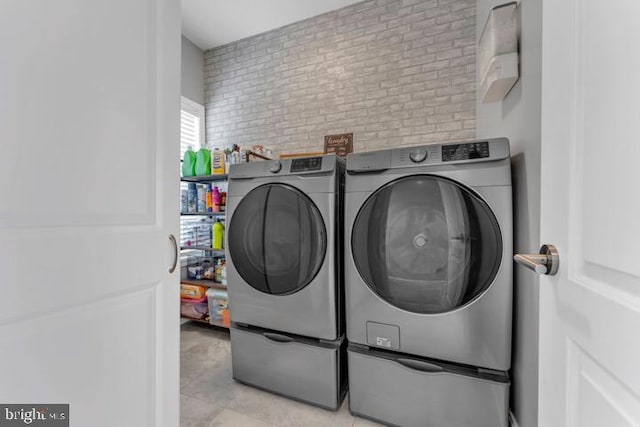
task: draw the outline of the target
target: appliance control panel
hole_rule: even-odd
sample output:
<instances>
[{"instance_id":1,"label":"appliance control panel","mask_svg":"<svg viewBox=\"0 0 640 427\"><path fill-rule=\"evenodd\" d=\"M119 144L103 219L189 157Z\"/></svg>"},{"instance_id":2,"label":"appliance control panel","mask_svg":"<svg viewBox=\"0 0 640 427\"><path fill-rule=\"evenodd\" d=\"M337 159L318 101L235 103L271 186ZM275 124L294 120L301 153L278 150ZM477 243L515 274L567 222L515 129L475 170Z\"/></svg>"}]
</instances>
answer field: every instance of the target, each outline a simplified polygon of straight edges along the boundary
<instances>
[{"instance_id":1,"label":"appliance control panel","mask_svg":"<svg viewBox=\"0 0 640 427\"><path fill-rule=\"evenodd\" d=\"M322 157L311 157L307 158L292 159L291 161L290 172L299 172L320 171L322 168Z\"/></svg>"},{"instance_id":2,"label":"appliance control panel","mask_svg":"<svg viewBox=\"0 0 640 427\"><path fill-rule=\"evenodd\" d=\"M313 175L329 173L333 173L336 169L338 164L344 165L344 160L333 154L303 158L283 159L232 164L229 173L229 179L247 179L263 177L279 177L295 175Z\"/></svg>"},{"instance_id":3,"label":"appliance control panel","mask_svg":"<svg viewBox=\"0 0 640 427\"><path fill-rule=\"evenodd\" d=\"M481 140L457 142L408 147L403 147L372 152L358 153L350 153L347 158L346 171L358 173L372 172L396 168L430 167L502 160L510 157L509 140L505 138L491 138Z\"/></svg>"},{"instance_id":4,"label":"appliance control panel","mask_svg":"<svg viewBox=\"0 0 640 427\"><path fill-rule=\"evenodd\" d=\"M442 161L445 162L476 159L487 158L490 156L489 149L489 145L488 141L483 141L479 142L475 142L458 144L442 145Z\"/></svg>"}]
</instances>

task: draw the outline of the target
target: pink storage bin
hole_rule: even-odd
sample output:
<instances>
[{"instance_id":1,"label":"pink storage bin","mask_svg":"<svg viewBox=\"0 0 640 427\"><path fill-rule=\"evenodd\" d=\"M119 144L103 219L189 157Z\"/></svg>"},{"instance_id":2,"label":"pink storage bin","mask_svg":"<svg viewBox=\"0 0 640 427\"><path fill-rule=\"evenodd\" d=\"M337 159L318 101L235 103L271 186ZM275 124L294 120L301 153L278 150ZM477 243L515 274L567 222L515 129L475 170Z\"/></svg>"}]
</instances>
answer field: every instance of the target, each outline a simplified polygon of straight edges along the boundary
<instances>
[{"instance_id":1,"label":"pink storage bin","mask_svg":"<svg viewBox=\"0 0 640 427\"><path fill-rule=\"evenodd\" d=\"M196 319L203 319L208 313L208 307L207 296L198 300L181 299L181 315L185 317Z\"/></svg>"}]
</instances>

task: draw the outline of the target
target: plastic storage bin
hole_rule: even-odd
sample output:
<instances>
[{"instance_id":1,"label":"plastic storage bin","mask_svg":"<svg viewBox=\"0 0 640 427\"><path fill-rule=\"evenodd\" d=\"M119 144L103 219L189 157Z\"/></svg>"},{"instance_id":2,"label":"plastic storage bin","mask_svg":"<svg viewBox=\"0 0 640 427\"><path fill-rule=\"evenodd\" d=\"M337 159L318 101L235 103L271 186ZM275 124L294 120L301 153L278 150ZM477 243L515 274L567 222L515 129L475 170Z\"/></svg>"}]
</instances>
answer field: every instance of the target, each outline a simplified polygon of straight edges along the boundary
<instances>
[{"instance_id":1,"label":"plastic storage bin","mask_svg":"<svg viewBox=\"0 0 640 427\"><path fill-rule=\"evenodd\" d=\"M181 315L185 317L196 319L202 319L206 317L208 313L208 307L207 298L205 297L199 300L181 299Z\"/></svg>"},{"instance_id":2,"label":"plastic storage bin","mask_svg":"<svg viewBox=\"0 0 640 427\"><path fill-rule=\"evenodd\" d=\"M202 301L202 299L206 297L207 288L202 286L186 284L181 284L181 298L187 300L198 300Z\"/></svg>"},{"instance_id":3,"label":"plastic storage bin","mask_svg":"<svg viewBox=\"0 0 640 427\"><path fill-rule=\"evenodd\" d=\"M218 290L210 288L206 292L208 303L210 319L210 324L214 325L218 325L222 324L224 326L229 327L229 315L225 316L225 312L228 313L228 295L226 291L222 290Z\"/></svg>"},{"instance_id":4,"label":"plastic storage bin","mask_svg":"<svg viewBox=\"0 0 640 427\"><path fill-rule=\"evenodd\" d=\"M215 277L216 258L212 257L191 256L182 264L181 279L196 280L209 280L214 281Z\"/></svg>"}]
</instances>

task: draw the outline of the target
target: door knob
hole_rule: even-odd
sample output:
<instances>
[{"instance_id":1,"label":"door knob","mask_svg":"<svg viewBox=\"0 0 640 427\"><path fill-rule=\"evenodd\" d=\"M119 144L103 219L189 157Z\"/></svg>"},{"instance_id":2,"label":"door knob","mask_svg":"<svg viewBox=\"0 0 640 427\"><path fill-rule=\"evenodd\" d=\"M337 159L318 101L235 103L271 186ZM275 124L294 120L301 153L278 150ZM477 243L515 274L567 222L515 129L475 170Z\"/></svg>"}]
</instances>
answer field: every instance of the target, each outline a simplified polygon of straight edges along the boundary
<instances>
[{"instance_id":1,"label":"door knob","mask_svg":"<svg viewBox=\"0 0 640 427\"><path fill-rule=\"evenodd\" d=\"M169 269L169 273L173 273L176 269L179 257L178 245L175 236L172 234L169 235L169 240L170 240L173 246L174 250L174 260L172 265Z\"/></svg>"},{"instance_id":2,"label":"door knob","mask_svg":"<svg viewBox=\"0 0 640 427\"><path fill-rule=\"evenodd\" d=\"M524 266L542 275L554 275L557 273L559 265L559 256L556 246L549 244L545 244L541 246L539 254L518 254L514 255L514 261L519 264Z\"/></svg>"}]
</instances>

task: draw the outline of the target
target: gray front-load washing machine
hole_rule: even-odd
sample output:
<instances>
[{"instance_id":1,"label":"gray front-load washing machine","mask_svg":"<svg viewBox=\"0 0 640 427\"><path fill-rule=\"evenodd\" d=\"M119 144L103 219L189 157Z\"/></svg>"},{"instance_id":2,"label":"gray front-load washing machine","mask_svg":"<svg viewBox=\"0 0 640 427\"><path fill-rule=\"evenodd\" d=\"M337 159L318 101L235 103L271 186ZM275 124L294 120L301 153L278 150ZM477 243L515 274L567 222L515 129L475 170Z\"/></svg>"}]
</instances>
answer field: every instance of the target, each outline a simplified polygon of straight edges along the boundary
<instances>
[{"instance_id":1,"label":"gray front-load washing machine","mask_svg":"<svg viewBox=\"0 0 640 427\"><path fill-rule=\"evenodd\" d=\"M227 271L230 313L232 322L231 335L233 374L235 379L271 391L331 409L337 409L344 395L346 383L346 341L344 337L344 296L342 263L344 160L333 155L231 165L229 176L227 223Z\"/></svg>"},{"instance_id":2,"label":"gray front-load washing machine","mask_svg":"<svg viewBox=\"0 0 640 427\"><path fill-rule=\"evenodd\" d=\"M512 310L512 196L508 139L500 138L468 142L437 144L367 153L356 153L348 155L345 200L345 282L351 411L355 413L396 425L498 427L507 426Z\"/></svg>"}]
</instances>

